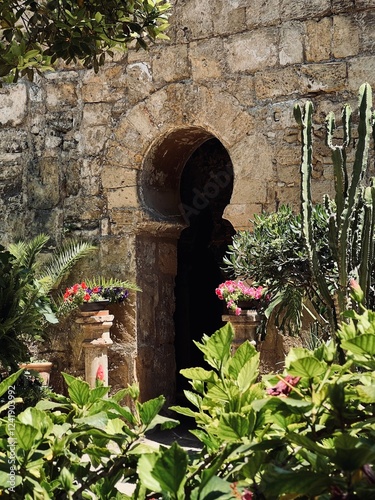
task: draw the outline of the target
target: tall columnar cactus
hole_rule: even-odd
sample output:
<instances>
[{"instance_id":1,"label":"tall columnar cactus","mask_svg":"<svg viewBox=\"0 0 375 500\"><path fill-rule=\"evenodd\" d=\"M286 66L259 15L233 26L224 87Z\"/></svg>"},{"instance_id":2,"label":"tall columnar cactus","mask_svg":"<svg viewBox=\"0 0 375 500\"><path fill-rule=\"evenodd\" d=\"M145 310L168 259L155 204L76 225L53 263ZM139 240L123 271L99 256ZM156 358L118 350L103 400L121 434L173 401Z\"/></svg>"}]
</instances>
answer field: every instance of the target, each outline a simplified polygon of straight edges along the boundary
<instances>
[{"instance_id":1,"label":"tall columnar cactus","mask_svg":"<svg viewBox=\"0 0 375 500\"><path fill-rule=\"evenodd\" d=\"M371 281L371 273L374 265L375 188L373 179L367 181L365 176L368 166L368 157L371 135L374 131L375 115L372 111L372 93L370 85L364 82L359 91L359 113L358 136L350 181L347 163L347 150L351 143L352 113L349 105L344 105L342 112L343 139L340 145L334 144L333 139L336 126L334 114L330 112L326 117L327 144L331 150L334 174L335 198L325 197L324 204L327 211L330 249L336 269L337 277L335 284L324 275L315 244L312 211L311 180L312 166L312 122L313 106L309 100L302 109L298 104L294 109L295 118L301 129L302 137L301 180L301 205L303 232L308 253L311 270L320 298L327 308L328 318L332 328L332 333L336 331L344 310L350 307L349 281L352 277L357 280L365 294L365 305L369 305L368 301Z\"/></svg>"}]
</instances>

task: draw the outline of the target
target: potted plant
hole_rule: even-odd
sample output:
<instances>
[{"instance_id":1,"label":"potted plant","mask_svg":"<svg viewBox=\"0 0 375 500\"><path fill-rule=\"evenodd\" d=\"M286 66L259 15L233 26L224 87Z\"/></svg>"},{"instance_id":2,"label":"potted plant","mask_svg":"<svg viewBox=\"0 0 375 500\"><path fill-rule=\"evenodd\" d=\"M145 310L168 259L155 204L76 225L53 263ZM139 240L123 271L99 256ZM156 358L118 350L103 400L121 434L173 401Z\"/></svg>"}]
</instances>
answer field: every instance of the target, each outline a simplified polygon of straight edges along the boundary
<instances>
[{"instance_id":1,"label":"potted plant","mask_svg":"<svg viewBox=\"0 0 375 500\"><path fill-rule=\"evenodd\" d=\"M266 288L262 286L248 286L245 282L240 280L236 281L228 280L219 285L215 290L215 292L219 299L225 301L229 314L233 313L237 316L241 315L243 309L263 312L269 301L269 297Z\"/></svg>"},{"instance_id":2,"label":"potted plant","mask_svg":"<svg viewBox=\"0 0 375 500\"><path fill-rule=\"evenodd\" d=\"M247 284L245 281L239 280L235 281L231 280L227 280L219 285L215 290L215 292L219 299L225 301L227 310L227 314L222 315L223 322L229 322L233 325L235 332L235 336L232 343L232 353L245 341L249 340L253 345L257 345L265 328L266 320L264 312L269 302L269 295L266 288L262 286L255 286Z\"/></svg>"},{"instance_id":3,"label":"potted plant","mask_svg":"<svg viewBox=\"0 0 375 500\"><path fill-rule=\"evenodd\" d=\"M40 380L43 386L49 386L50 375L53 367L53 363L47 360L43 359L41 360L32 358L29 363L24 363L20 364L20 368L22 368L32 376L36 374Z\"/></svg>"},{"instance_id":4,"label":"potted plant","mask_svg":"<svg viewBox=\"0 0 375 500\"><path fill-rule=\"evenodd\" d=\"M78 308L83 311L93 311L99 309L108 304L113 303L122 303L127 299L130 290L135 291L141 291L139 287L134 283L129 281L124 280L108 279L101 276L96 278L79 282L67 288L63 296L63 303L59 309L59 313L64 315Z\"/></svg>"}]
</instances>

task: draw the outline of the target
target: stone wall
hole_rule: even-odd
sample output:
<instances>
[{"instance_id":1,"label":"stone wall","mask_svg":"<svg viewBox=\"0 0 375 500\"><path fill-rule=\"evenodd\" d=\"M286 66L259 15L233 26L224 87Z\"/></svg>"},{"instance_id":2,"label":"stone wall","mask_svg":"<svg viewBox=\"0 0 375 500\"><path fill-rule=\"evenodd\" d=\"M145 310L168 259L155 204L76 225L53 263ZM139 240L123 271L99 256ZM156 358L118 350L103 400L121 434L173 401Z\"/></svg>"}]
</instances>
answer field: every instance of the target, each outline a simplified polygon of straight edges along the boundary
<instances>
[{"instance_id":1,"label":"stone wall","mask_svg":"<svg viewBox=\"0 0 375 500\"><path fill-rule=\"evenodd\" d=\"M174 392L173 315L177 241L186 221L179 210L179 179L185 163L194 150L207 139L215 136L226 148L233 164L234 182L232 198L223 215L237 229L248 227L248 219L265 209L273 210L284 202L299 207L299 170L300 147L297 128L293 116L293 104L312 98L315 108L314 198L318 203L332 189L333 179L329 153L324 144L324 116L331 109L339 114L343 100L356 108L358 88L365 80L375 87L375 3L371 0L175 0L170 32L170 41L157 44L148 52L130 50L126 56L107 64L98 74L75 67L63 68L32 83L22 82L0 88L0 242L6 244L17 236L28 237L42 231L52 235L52 244L67 235L89 238L98 244L100 250L76 272L74 279L98 273L135 280L142 286L143 292L134 296L113 328L114 344L110 382L116 387L139 380L143 394L149 398L162 392L171 400ZM59 356L59 368L79 373L80 367L73 366L66 343Z\"/></svg>"}]
</instances>

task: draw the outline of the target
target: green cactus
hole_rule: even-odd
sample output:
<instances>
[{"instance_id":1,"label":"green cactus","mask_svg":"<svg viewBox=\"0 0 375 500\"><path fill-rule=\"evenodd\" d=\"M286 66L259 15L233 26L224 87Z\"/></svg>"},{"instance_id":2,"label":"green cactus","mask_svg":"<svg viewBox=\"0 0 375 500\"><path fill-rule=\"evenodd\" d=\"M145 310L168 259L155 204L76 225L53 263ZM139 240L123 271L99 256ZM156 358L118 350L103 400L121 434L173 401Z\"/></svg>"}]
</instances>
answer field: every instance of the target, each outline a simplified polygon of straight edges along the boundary
<instances>
[{"instance_id":1,"label":"green cactus","mask_svg":"<svg viewBox=\"0 0 375 500\"><path fill-rule=\"evenodd\" d=\"M365 176L368 166L368 158L371 134L375 134L374 129L374 114L372 110L372 91L368 83L364 83L359 89L359 112L358 135L350 182L348 171L346 151L351 142L352 113L349 105L344 105L342 112L343 139L340 145L332 143L336 127L334 114L330 112L326 119L327 144L331 150L334 173L335 196L332 200L327 194L324 203L328 216L329 245L337 271L337 282L333 285L322 272L322 267L315 245L312 215L311 180L312 166L312 122L313 106L309 100L302 109L298 104L294 109L294 115L302 133L301 176L301 207L303 232L308 253L310 268L321 300L327 308L329 321L333 332L337 330L342 314L350 306L349 279L355 278L365 293L365 305L369 306L369 300L371 277L374 261L375 189L373 179L367 186Z\"/></svg>"}]
</instances>

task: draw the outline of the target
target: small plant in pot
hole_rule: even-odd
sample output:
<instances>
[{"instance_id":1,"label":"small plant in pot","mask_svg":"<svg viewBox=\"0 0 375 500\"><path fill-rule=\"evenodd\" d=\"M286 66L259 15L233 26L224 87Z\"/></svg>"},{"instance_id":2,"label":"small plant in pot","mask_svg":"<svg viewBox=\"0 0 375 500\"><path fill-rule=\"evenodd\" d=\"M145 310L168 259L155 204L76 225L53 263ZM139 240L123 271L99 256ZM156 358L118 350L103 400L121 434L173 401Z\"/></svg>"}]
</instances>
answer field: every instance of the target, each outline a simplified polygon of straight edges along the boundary
<instances>
[{"instance_id":1,"label":"small plant in pot","mask_svg":"<svg viewBox=\"0 0 375 500\"><path fill-rule=\"evenodd\" d=\"M237 316L241 315L242 309L253 310L262 313L269 303L269 296L265 287L261 286L253 286L246 284L246 282L240 280L236 281L228 280L219 285L214 291L220 300L224 300L227 308L229 312L233 312Z\"/></svg>"},{"instance_id":2,"label":"small plant in pot","mask_svg":"<svg viewBox=\"0 0 375 500\"><path fill-rule=\"evenodd\" d=\"M111 303L122 303L127 299L130 291L141 291L139 287L133 282L113 279L107 279L103 277L98 277L91 280L87 280L77 283L67 288L63 296L63 302L59 309L60 314L65 315L78 308L85 311L90 311L102 308Z\"/></svg>"}]
</instances>

